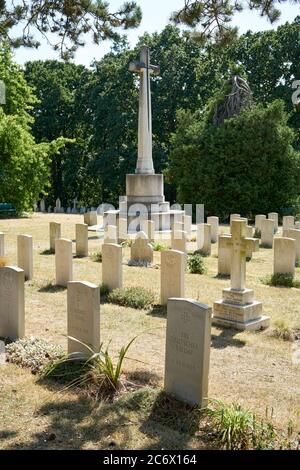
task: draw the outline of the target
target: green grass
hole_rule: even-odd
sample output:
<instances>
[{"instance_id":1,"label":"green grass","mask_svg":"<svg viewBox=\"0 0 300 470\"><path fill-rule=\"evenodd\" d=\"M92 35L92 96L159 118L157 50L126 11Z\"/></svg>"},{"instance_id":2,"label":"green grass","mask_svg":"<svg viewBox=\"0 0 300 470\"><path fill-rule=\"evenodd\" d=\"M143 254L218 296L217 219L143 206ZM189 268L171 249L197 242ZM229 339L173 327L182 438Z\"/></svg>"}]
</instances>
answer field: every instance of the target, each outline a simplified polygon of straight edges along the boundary
<instances>
[{"instance_id":1,"label":"green grass","mask_svg":"<svg viewBox=\"0 0 300 470\"><path fill-rule=\"evenodd\" d=\"M102 263L102 252L98 251L91 253L91 259L95 262Z\"/></svg>"},{"instance_id":2,"label":"green grass","mask_svg":"<svg viewBox=\"0 0 300 470\"><path fill-rule=\"evenodd\" d=\"M154 294L150 291L144 288L138 287L133 287L129 288L122 288L113 290L107 297L108 302L122 306L137 309L146 309L151 307L154 303Z\"/></svg>"}]
</instances>

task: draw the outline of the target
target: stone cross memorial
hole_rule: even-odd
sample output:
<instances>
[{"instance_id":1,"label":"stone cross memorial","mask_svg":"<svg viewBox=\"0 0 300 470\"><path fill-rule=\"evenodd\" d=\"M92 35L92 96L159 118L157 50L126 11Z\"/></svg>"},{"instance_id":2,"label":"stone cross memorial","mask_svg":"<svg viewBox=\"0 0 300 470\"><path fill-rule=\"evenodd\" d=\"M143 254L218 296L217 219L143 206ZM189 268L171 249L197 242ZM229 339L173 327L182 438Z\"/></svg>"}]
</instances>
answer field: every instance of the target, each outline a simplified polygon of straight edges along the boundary
<instances>
[{"instance_id":1,"label":"stone cross memorial","mask_svg":"<svg viewBox=\"0 0 300 470\"><path fill-rule=\"evenodd\" d=\"M150 75L159 75L160 71L160 67L156 66L150 64L150 52L148 47L144 46L141 50L140 55L140 61L131 62L129 66L129 70L140 75L140 88L139 111L139 129L138 134L139 138L138 145L138 158L136 170L136 173L145 174L154 174L154 171L152 155L152 114L151 103L150 80Z\"/></svg>"},{"instance_id":2,"label":"stone cross memorial","mask_svg":"<svg viewBox=\"0 0 300 470\"><path fill-rule=\"evenodd\" d=\"M17 267L6 266L0 268L0 337L6 337L12 340L16 340L23 337L25 334L25 305L24 282L25 279L23 270Z\"/></svg>"},{"instance_id":3,"label":"stone cross memorial","mask_svg":"<svg viewBox=\"0 0 300 470\"><path fill-rule=\"evenodd\" d=\"M99 287L88 282L68 282L67 301L68 314L67 319L68 343L68 353L82 353L89 356L92 354L90 350L83 345L87 344L94 352L98 352L100 347L100 292ZM72 339L73 338L80 341L81 343Z\"/></svg>"},{"instance_id":4,"label":"stone cross memorial","mask_svg":"<svg viewBox=\"0 0 300 470\"><path fill-rule=\"evenodd\" d=\"M191 405L197 405L203 408L207 406L208 400L208 387L211 337L211 308L192 300L171 298L168 303L167 321L166 342L165 373L164 388L166 392Z\"/></svg>"},{"instance_id":5,"label":"stone cross memorial","mask_svg":"<svg viewBox=\"0 0 300 470\"><path fill-rule=\"evenodd\" d=\"M231 288L227 288L223 290L223 299L214 303L214 312L213 323L219 325L229 327L240 330L259 330L269 326L269 318L262 315L262 303L253 300L253 290L247 289L245 285L246 277L246 253L250 251L254 252L259 250L259 240L246 237L246 221L242 220L237 220L232 222L231 228L232 232L231 237L227 237L224 241L231 248Z\"/></svg>"}]
</instances>

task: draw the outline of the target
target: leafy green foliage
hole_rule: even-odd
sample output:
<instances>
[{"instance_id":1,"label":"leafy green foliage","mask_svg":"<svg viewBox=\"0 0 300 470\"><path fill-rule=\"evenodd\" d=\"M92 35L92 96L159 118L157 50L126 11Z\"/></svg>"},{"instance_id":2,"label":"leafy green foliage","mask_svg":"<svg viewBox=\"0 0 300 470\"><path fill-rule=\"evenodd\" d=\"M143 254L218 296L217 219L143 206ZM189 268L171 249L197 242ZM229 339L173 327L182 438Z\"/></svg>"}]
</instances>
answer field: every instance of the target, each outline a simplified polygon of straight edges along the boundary
<instances>
[{"instance_id":1,"label":"leafy green foliage","mask_svg":"<svg viewBox=\"0 0 300 470\"><path fill-rule=\"evenodd\" d=\"M108 296L108 301L115 304L131 308L138 309L146 309L150 307L154 302L154 294L146 289L139 287L133 287L129 288L122 288L113 290Z\"/></svg>"},{"instance_id":2,"label":"leafy green foliage","mask_svg":"<svg viewBox=\"0 0 300 470\"><path fill-rule=\"evenodd\" d=\"M177 186L179 202L190 203L202 202L205 206L207 213L217 214L225 218L231 213L237 211L251 217L252 214L265 213L273 209L280 212L283 207L290 204L298 196L300 176L300 156L293 149L294 134L287 124L287 117L282 101L276 101L265 107L259 105L243 109L238 116L228 119L218 126L212 124L210 108L203 118L186 111L179 112L177 132L173 138L173 150L170 156L170 167L169 172Z\"/></svg>"},{"instance_id":3,"label":"leafy green foliage","mask_svg":"<svg viewBox=\"0 0 300 470\"><path fill-rule=\"evenodd\" d=\"M83 39L88 33L92 38L94 43L98 44L105 39L120 39L118 29L128 29L136 27L140 24L142 16L140 7L134 1L126 2L115 11L110 11L108 2L100 1L84 0L57 2L46 0L33 0L29 2L0 2L0 39L9 38L11 44L15 47L25 46L39 48L40 42L33 36L33 32L41 37L45 37L55 50L59 51L62 58L66 60L71 58L79 47L85 44ZM19 36L15 36L13 28L21 23L24 25ZM51 43L54 34L57 39Z\"/></svg>"},{"instance_id":4,"label":"leafy green foliage","mask_svg":"<svg viewBox=\"0 0 300 470\"><path fill-rule=\"evenodd\" d=\"M6 102L0 108L0 201L12 203L18 211L31 210L35 202L48 186L50 162L51 155L56 155L67 141L62 137L48 143L36 144L29 128L33 121L28 112L36 101L33 95L32 90L27 84L19 67L13 63L11 54L5 45L0 45L0 79L5 83L6 91Z\"/></svg>"},{"instance_id":5,"label":"leafy green foliage","mask_svg":"<svg viewBox=\"0 0 300 470\"><path fill-rule=\"evenodd\" d=\"M275 274L266 276L266 277L262 279L262 282L267 285L274 286L286 287L290 288L294 287L296 288L300 288L300 281L295 279L293 275L288 273L277 273Z\"/></svg>"},{"instance_id":6,"label":"leafy green foliage","mask_svg":"<svg viewBox=\"0 0 300 470\"><path fill-rule=\"evenodd\" d=\"M191 255L188 256L188 266L190 273L195 274L206 274L207 270L203 257L198 253Z\"/></svg>"},{"instance_id":7,"label":"leafy green foliage","mask_svg":"<svg viewBox=\"0 0 300 470\"><path fill-rule=\"evenodd\" d=\"M109 289L107 285L102 283L100 286L100 296L103 297L107 297L109 293Z\"/></svg>"},{"instance_id":8,"label":"leafy green foliage","mask_svg":"<svg viewBox=\"0 0 300 470\"><path fill-rule=\"evenodd\" d=\"M91 255L91 259L95 262L102 263L102 252L100 251L95 251L97 252L92 252Z\"/></svg>"}]
</instances>

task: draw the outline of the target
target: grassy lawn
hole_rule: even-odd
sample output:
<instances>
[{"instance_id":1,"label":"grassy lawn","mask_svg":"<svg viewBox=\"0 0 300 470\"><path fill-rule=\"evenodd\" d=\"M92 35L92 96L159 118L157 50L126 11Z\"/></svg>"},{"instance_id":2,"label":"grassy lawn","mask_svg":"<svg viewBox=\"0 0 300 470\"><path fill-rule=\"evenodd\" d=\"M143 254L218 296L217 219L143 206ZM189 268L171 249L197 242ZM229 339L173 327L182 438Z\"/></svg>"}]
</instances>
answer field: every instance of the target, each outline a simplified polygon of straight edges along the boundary
<instances>
[{"instance_id":1,"label":"grassy lawn","mask_svg":"<svg viewBox=\"0 0 300 470\"><path fill-rule=\"evenodd\" d=\"M40 382L29 370L10 364L0 365L0 449L25 448L60 448L105 449L109 448L154 449L208 448L204 421L196 432L191 427L191 412L183 406L169 407L168 413L161 413L161 397L159 388L163 383L166 316L163 310L140 311L102 303L101 308L101 339L106 345L111 339L111 350L114 354L134 336L139 335L130 350L125 365L126 376L136 378L142 387L123 396L113 403L100 403L50 382ZM261 416L272 417L273 424L284 432L291 426L295 432L300 431L300 382L299 365L292 364L292 343L272 336L272 330L280 319L291 329L300 330L300 289L269 287L259 280L272 272L273 251L262 248L247 265L247 287L254 289L256 299L262 301L264 314L271 316L271 329L256 334L212 328L212 339L209 396L228 403L237 402ZM43 254L49 247L49 221L62 222L62 237L75 240L75 223L84 221L82 215L34 214L30 219L0 220L0 231L5 232L6 253L11 266L16 264L17 234L28 234L34 237L34 280L26 283L26 336L36 336L66 347L66 290L50 287L55 278L54 255ZM229 286L229 279L217 279L217 246L213 245L212 256L205 260L208 270L206 275L186 274L186 297L199 300L210 305L222 297L222 288ZM131 249L124 248L124 285L151 288L159 303L160 273L160 253L155 253L154 266L150 268L127 267ZM74 259L74 279L101 284L101 264L88 259ZM89 253L100 250L102 243L92 231L89 237ZM296 276L300 279L300 268L296 268ZM195 243L190 243L190 249L195 249ZM223 227L223 231L229 231L228 227Z\"/></svg>"}]
</instances>

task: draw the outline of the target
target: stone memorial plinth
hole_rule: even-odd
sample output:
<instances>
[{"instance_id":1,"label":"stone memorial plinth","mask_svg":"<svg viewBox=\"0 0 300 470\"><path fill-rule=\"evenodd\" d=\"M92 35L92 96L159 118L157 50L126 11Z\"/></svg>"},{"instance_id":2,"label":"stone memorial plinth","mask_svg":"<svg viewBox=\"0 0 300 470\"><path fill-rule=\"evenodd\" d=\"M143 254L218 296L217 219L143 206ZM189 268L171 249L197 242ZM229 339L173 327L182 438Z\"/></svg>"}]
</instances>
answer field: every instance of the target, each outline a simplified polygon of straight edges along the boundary
<instances>
[{"instance_id":1,"label":"stone memorial plinth","mask_svg":"<svg viewBox=\"0 0 300 470\"><path fill-rule=\"evenodd\" d=\"M273 243L275 230L275 224L274 220L270 219L263 219L261 222L261 245L265 248L271 248L273 247Z\"/></svg>"},{"instance_id":2,"label":"stone memorial plinth","mask_svg":"<svg viewBox=\"0 0 300 470\"><path fill-rule=\"evenodd\" d=\"M110 244L106 243L108 244L103 244L102 251L102 283L107 286L110 291L119 288L123 288L123 281L122 258L122 247L117 244Z\"/></svg>"},{"instance_id":3,"label":"stone memorial plinth","mask_svg":"<svg viewBox=\"0 0 300 470\"><path fill-rule=\"evenodd\" d=\"M24 271L25 281L33 279L33 241L32 236L26 235L18 235L17 240L17 261L18 267Z\"/></svg>"},{"instance_id":4,"label":"stone memorial plinth","mask_svg":"<svg viewBox=\"0 0 300 470\"><path fill-rule=\"evenodd\" d=\"M161 251L161 305L167 305L168 299L172 297L178 297L183 298L185 294L185 281L184 277L185 271L186 255L181 251L171 250Z\"/></svg>"},{"instance_id":5,"label":"stone memorial plinth","mask_svg":"<svg viewBox=\"0 0 300 470\"><path fill-rule=\"evenodd\" d=\"M51 253L55 253L55 242L56 240L61 238L61 224L59 223L54 222L50 222L49 226L50 234L50 251Z\"/></svg>"},{"instance_id":6,"label":"stone memorial plinth","mask_svg":"<svg viewBox=\"0 0 300 470\"><path fill-rule=\"evenodd\" d=\"M72 245L72 241L67 239L62 238L55 241L55 255L56 277L56 285L64 287L67 287L68 282L73 281L73 264Z\"/></svg>"},{"instance_id":7,"label":"stone memorial plinth","mask_svg":"<svg viewBox=\"0 0 300 470\"><path fill-rule=\"evenodd\" d=\"M25 278L23 270L17 267L5 266L7 267L0 267L0 337L8 338L14 341L25 336L25 301L24 286Z\"/></svg>"},{"instance_id":8,"label":"stone memorial plinth","mask_svg":"<svg viewBox=\"0 0 300 470\"><path fill-rule=\"evenodd\" d=\"M68 342L68 354L78 353L83 356L91 356L92 352L83 345L89 346L95 352L99 352L100 346L100 292L99 287L88 282L69 282L67 294L67 307L68 313L67 320ZM74 338L79 341L71 339Z\"/></svg>"},{"instance_id":9,"label":"stone memorial plinth","mask_svg":"<svg viewBox=\"0 0 300 470\"><path fill-rule=\"evenodd\" d=\"M274 238L274 274L291 274L293 277L295 274L296 249L296 243L294 239L285 237L279 238Z\"/></svg>"},{"instance_id":10,"label":"stone memorial plinth","mask_svg":"<svg viewBox=\"0 0 300 470\"><path fill-rule=\"evenodd\" d=\"M146 233L142 232L138 232L134 241L131 247L131 260L134 261L142 261L148 263L153 263L153 248L149 241L148 237L147 237Z\"/></svg>"},{"instance_id":11,"label":"stone memorial plinth","mask_svg":"<svg viewBox=\"0 0 300 470\"><path fill-rule=\"evenodd\" d=\"M211 254L211 225L202 223L197 225L197 250L199 250L203 256L210 256Z\"/></svg>"},{"instance_id":12,"label":"stone memorial plinth","mask_svg":"<svg viewBox=\"0 0 300 470\"><path fill-rule=\"evenodd\" d=\"M211 226L211 243L215 244L216 243L218 242L219 221L219 217L211 216L209 217L207 217L207 224Z\"/></svg>"},{"instance_id":13,"label":"stone memorial plinth","mask_svg":"<svg viewBox=\"0 0 300 470\"><path fill-rule=\"evenodd\" d=\"M88 255L88 225L86 224L76 224L76 255L79 257L87 257Z\"/></svg>"},{"instance_id":14,"label":"stone memorial plinth","mask_svg":"<svg viewBox=\"0 0 300 470\"><path fill-rule=\"evenodd\" d=\"M232 221L232 234L225 241L231 250L231 287L223 290L223 299L214 303L214 312L213 323L220 326L227 327L239 330L259 330L269 326L270 318L262 315L262 303L255 301L253 291L245 287L246 273L246 253L250 251L254 252L259 250L259 243L258 239L250 238L246 238L246 222L242 220Z\"/></svg>"},{"instance_id":15,"label":"stone memorial plinth","mask_svg":"<svg viewBox=\"0 0 300 470\"><path fill-rule=\"evenodd\" d=\"M166 340L165 370L164 387L165 392L191 405L197 405L204 409L207 405L208 399L209 365L210 359L211 331L211 308L205 305L189 299L173 298L168 301Z\"/></svg>"}]
</instances>

